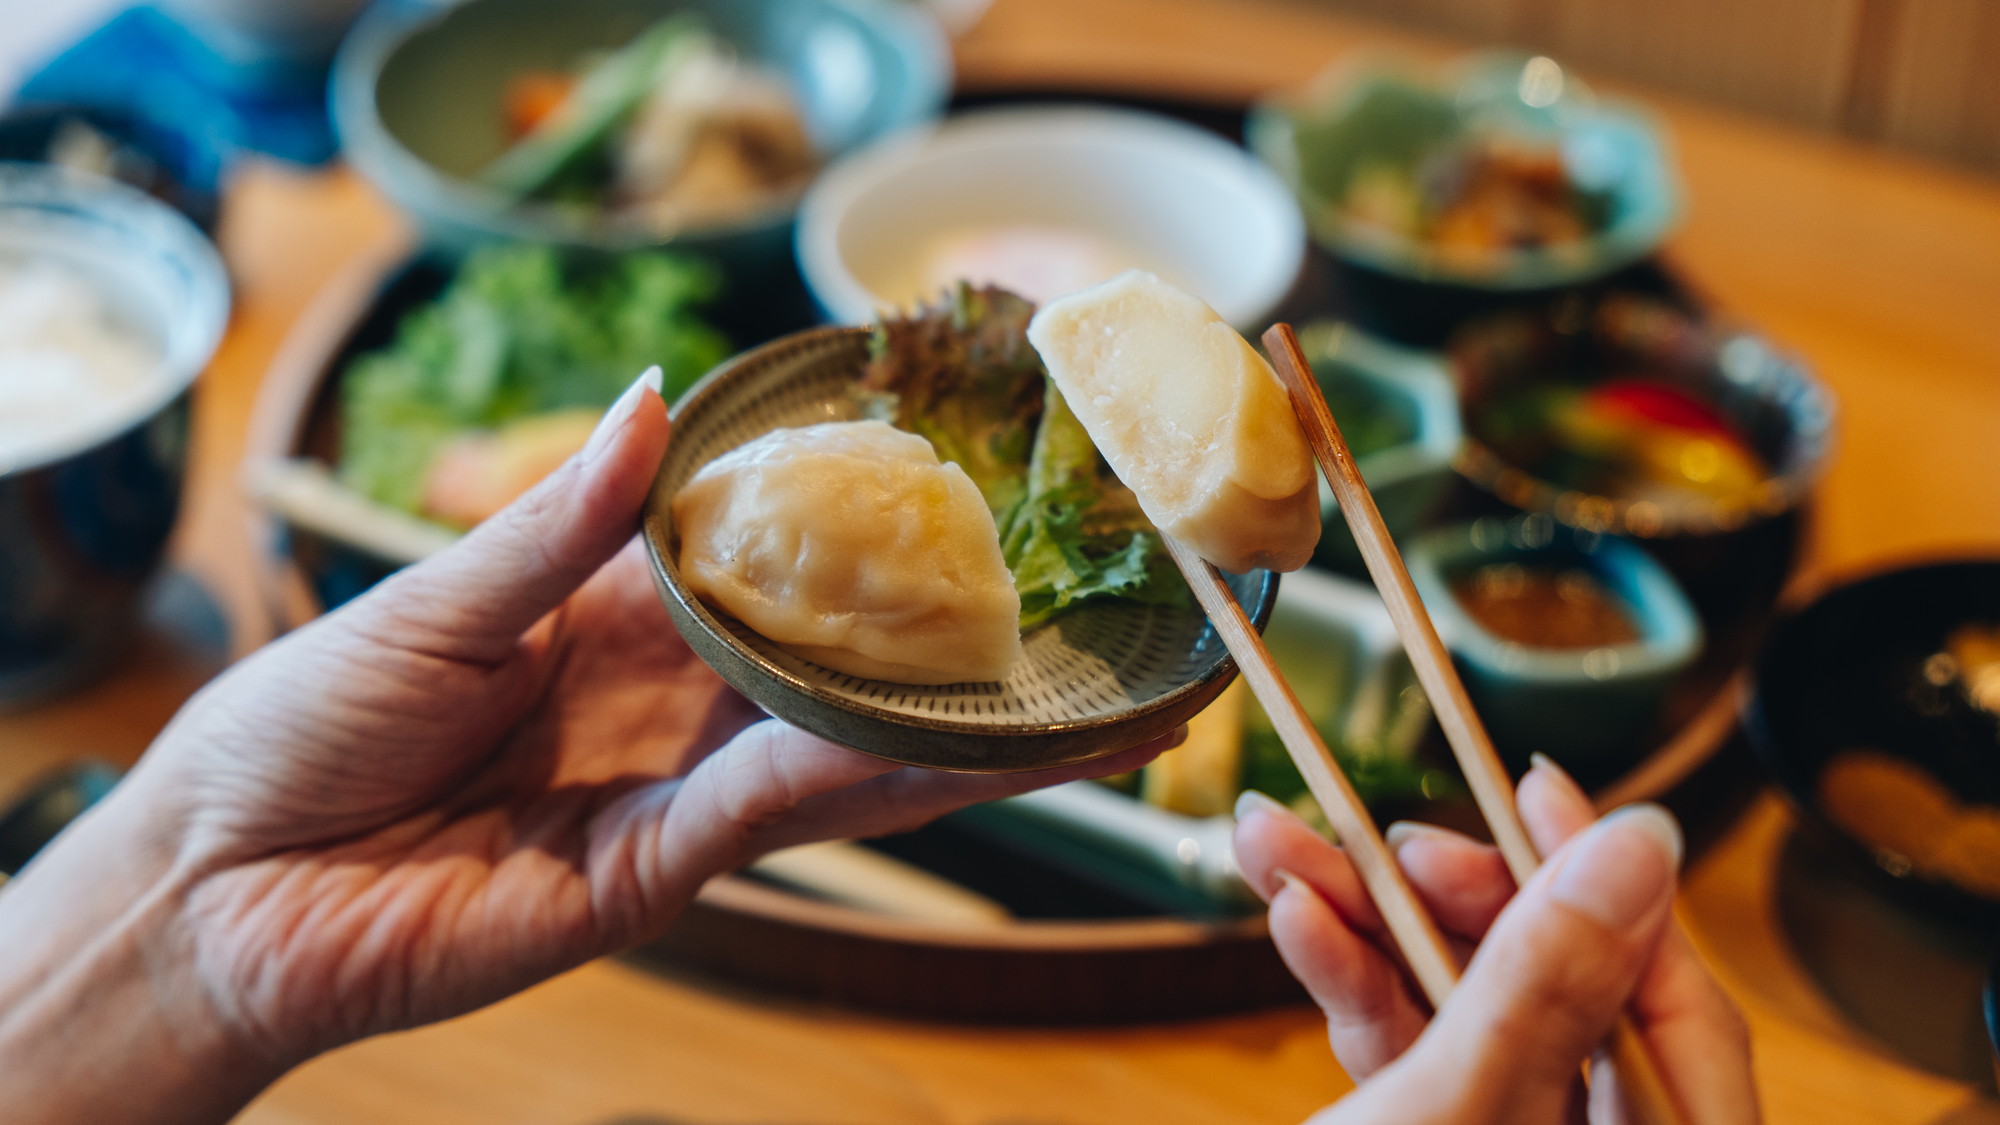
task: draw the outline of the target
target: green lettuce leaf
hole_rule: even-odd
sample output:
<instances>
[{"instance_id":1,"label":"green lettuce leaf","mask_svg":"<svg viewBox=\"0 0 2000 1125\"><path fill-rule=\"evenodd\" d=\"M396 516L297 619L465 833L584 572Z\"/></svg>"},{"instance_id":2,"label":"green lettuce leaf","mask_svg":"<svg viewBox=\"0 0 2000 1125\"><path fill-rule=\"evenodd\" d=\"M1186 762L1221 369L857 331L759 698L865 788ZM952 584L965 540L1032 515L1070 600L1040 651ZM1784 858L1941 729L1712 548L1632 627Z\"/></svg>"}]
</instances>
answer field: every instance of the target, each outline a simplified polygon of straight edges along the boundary
<instances>
[{"instance_id":1,"label":"green lettuce leaf","mask_svg":"<svg viewBox=\"0 0 2000 1125\"><path fill-rule=\"evenodd\" d=\"M930 440L940 458L963 467L995 514L1004 556L1022 600L1021 627L1032 630L1087 599L1114 597L1150 604L1192 605L1190 593L1130 491L1109 471L1081 423L1066 406L1025 334L1035 306L1006 290L961 283L941 300L877 325L860 393L868 413Z\"/></svg>"},{"instance_id":2,"label":"green lettuce leaf","mask_svg":"<svg viewBox=\"0 0 2000 1125\"><path fill-rule=\"evenodd\" d=\"M970 477L997 516L1021 501L1046 379L1040 358L1026 339L1026 327L1035 306L1004 289L960 284L942 300L918 309L909 317L886 318L875 327L861 389L873 412L900 428L930 439L941 460L957 463Z\"/></svg>"},{"instance_id":3,"label":"green lettuce leaf","mask_svg":"<svg viewBox=\"0 0 2000 1125\"><path fill-rule=\"evenodd\" d=\"M1022 629L1041 625L1079 602L1098 597L1120 597L1147 604L1190 605L1191 594L1126 488L1109 473L1084 429L1053 384L1049 382L1026 478L1026 494L1001 520L1002 549L1022 601Z\"/></svg>"}]
</instances>

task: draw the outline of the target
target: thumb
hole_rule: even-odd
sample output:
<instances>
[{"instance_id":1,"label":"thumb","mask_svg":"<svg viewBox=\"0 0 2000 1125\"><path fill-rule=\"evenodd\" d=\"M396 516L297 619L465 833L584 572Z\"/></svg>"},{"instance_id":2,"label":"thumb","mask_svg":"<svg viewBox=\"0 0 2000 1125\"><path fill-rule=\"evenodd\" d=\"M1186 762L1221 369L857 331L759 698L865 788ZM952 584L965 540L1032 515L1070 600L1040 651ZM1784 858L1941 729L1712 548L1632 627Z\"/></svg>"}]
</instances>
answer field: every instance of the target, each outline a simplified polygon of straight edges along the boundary
<instances>
[{"instance_id":1,"label":"thumb","mask_svg":"<svg viewBox=\"0 0 2000 1125\"><path fill-rule=\"evenodd\" d=\"M565 600L632 537L637 516L665 450L669 426L660 393L661 371L653 366L608 409L583 450L518 499L440 553L391 577L366 600L373 627L388 641L454 659L493 664L509 656L522 633Z\"/></svg>"},{"instance_id":2,"label":"thumb","mask_svg":"<svg viewBox=\"0 0 2000 1125\"><path fill-rule=\"evenodd\" d=\"M1478 950L1466 974L1418 1045L1403 1060L1420 1074L1466 1076L1463 1092L1486 1110L1465 1120L1558 1121L1585 1059L1608 1034L1651 959L1670 916L1683 844L1680 830L1670 814L1656 805L1642 804L1618 810L1572 840L1553 855L1504 910Z\"/></svg>"},{"instance_id":3,"label":"thumb","mask_svg":"<svg viewBox=\"0 0 2000 1125\"><path fill-rule=\"evenodd\" d=\"M744 863L756 852L756 835L810 799L898 770L897 764L847 749L772 718L750 725L702 761L684 778L668 778L639 786L615 800L594 819L588 853L594 912L612 949L657 936L710 877Z\"/></svg>"}]
</instances>

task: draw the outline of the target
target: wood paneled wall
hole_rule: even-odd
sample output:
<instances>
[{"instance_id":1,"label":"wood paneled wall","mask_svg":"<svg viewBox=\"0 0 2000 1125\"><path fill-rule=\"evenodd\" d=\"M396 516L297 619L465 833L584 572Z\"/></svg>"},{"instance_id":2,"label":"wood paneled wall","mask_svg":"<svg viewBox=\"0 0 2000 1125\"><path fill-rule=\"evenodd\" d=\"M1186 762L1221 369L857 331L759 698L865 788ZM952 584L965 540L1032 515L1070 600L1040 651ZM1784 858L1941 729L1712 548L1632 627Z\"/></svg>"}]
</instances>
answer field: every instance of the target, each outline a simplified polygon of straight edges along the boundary
<instances>
[{"instance_id":1,"label":"wood paneled wall","mask_svg":"<svg viewBox=\"0 0 2000 1125\"><path fill-rule=\"evenodd\" d=\"M2000 0L1325 0L1339 6L1480 41L1541 51L1582 67L1675 89L1827 130L1888 142L2000 172Z\"/></svg>"}]
</instances>

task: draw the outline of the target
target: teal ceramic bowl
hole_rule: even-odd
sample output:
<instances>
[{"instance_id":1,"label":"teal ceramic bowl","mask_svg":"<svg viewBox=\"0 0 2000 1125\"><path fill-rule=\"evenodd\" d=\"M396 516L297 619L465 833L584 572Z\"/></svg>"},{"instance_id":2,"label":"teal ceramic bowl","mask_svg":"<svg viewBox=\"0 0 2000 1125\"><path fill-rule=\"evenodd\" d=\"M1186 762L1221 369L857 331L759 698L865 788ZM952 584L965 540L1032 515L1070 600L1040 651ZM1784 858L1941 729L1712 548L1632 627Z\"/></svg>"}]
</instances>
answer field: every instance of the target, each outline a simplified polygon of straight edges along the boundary
<instances>
[{"instance_id":1,"label":"teal ceramic bowl","mask_svg":"<svg viewBox=\"0 0 2000 1125\"><path fill-rule=\"evenodd\" d=\"M1599 278L1652 253L1679 216L1679 189L1660 129L1640 111L1598 102L1579 80L1545 57L1483 56L1438 80L1387 65L1331 71L1301 94L1264 101L1253 109L1248 126L1249 145L1293 187L1317 242L1347 266L1396 280L1489 291L1552 290ZM1340 204L1357 174L1372 164L1413 165L1433 151L1480 132L1549 141L1558 148L1571 183L1605 197L1608 216L1596 234L1565 247L1512 249L1469 262L1440 254L1428 244L1352 220Z\"/></svg>"},{"instance_id":2,"label":"teal ceramic bowl","mask_svg":"<svg viewBox=\"0 0 2000 1125\"><path fill-rule=\"evenodd\" d=\"M796 198L779 198L762 211L720 226L690 227L667 237L639 227L585 222L548 206L515 205L471 177L505 150L501 105L508 78L527 69L568 69L581 54L618 47L664 16L695 9L742 54L788 79L822 159L938 116L950 88L950 50L936 25L913 5L875 0L485 0L454 5L378 4L345 41L334 66L331 95L333 113L347 157L364 176L414 219L430 248L451 255L494 240L527 240L609 252L665 245L712 255L736 278L756 277L788 261Z\"/></svg>"},{"instance_id":3,"label":"teal ceramic bowl","mask_svg":"<svg viewBox=\"0 0 2000 1125\"><path fill-rule=\"evenodd\" d=\"M1989 973L1982 995L1982 1006L1996 1084L2000 1084L2000 961L1996 961Z\"/></svg>"},{"instance_id":4,"label":"teal ceramic bowl","mask_svg":"<svg viewBox=\"0 0 2000 1125\"><path fill-rule=\"evenodd\" d=\"M1391 345L1349 325L1324 322L1307 326L1300 334L1301 345L1390 532L1399 539L1422 525L1448 493L1455 475L1453 464L1463 435L1453 378L1436 355ZM1359 553L1329 486L1321 479L1320 492L1324 528L1315 559L1322 564L1357 576L1364 572Z\"/></svg>"},{"instance_id":5,"label":"teal ceramic bowl","mask_svg":"<svg viewBox=\"0 0 2000 1125\"><path fill-rule=\"evenodd\" d=\"M1581 772L1597 773L1622 757L1637 757L1675 678L1695 660L1703 643L1703 630L1686 596L1666 570L1631 542L1567 529L1543 516L1510 520L1486 518L1419 537L1407 553L1410 573L1444 640L1460 666L1468 691L1499 748L1518 763L1538 750ZM1496 635L1471 617L1452 590L1452 581L1488 564L1509 562L1584 570L1621 604L1640 636L1631 643L1579 649L1532 648Z\"/></svg>"}]
</instances>

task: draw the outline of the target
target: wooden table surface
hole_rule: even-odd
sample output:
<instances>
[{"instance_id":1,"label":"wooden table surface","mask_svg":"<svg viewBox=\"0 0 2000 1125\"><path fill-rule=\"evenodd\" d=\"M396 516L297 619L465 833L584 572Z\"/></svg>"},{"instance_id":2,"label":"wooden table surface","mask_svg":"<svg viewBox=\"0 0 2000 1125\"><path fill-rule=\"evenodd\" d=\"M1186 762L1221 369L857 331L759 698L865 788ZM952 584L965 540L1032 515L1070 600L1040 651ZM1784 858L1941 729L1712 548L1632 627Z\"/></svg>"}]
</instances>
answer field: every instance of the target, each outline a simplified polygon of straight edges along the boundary
<instances>
[{"instance_id":1,"label":"wooden table surface","mask_svg":"<svg viewBox=\"0 0 2000 1125\"><path fill-rule=\"evenodd\" d=\"M255 1125L485 1125L665 1118L680 1122L855 1123L1244 1125L1298 1121L1346 1089L1313 1013L1300 1009L1194 1023L1117 1030L1033 1031L905 1023L737 995L610 961L590 965L472 1017L339 1050L284 1079L242 1118ZM2000 198L2000 182L1638 91L1669 127L1687 183L1690 211L1670 250L1682 268L1718 305L1809 357L1842 402L1841 445L1819 506L1810 559L1819 575L2000 544ZM268 638L269 624L250 578L254 534L234 476L258 383L287 331L322 286L404 236L381 202L349 175L248 167L233 188L222 242L237 284L235 321L200 396L192 485L175 557L213 598L219 619L183 595L106 680L78 694L0 720L0 795L55 761L88 753L129 762L185 697L224 663ZM1752 1021L1768 1118L1779 1125L2000 1120L1970 1085L1917 1070L1848 1022L1779 925L1776 885L1791 821L1780 803L1766 795L1689 874L1681 916ZM1435 58L1457 47L1367 24L1299 0L1002 0L960 44L961 81L969 87L1090 86L1238 99L1301 82L1346 52L1386 47Z\"/></svg>"}]
</instances>

